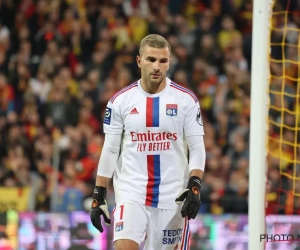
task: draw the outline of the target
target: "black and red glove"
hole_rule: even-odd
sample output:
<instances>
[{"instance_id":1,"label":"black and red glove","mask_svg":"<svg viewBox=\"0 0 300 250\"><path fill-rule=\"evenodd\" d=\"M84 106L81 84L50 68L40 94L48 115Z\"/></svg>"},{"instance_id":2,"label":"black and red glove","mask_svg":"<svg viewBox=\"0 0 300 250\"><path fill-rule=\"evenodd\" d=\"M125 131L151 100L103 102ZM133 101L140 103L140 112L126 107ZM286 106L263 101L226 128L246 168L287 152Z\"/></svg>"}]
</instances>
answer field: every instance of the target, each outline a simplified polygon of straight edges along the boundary
<instances>
[{"instance_id":1,"label":"black and red glove","mask_svg":"<svg viewBox=\"0 0 300 250\"><path fill-rule=\"evenodd\" d=\"M106 197L107 189L103 187L96 186L94 190L93 199L93 201L91 207L90 215L91 221L94 227L100 231L101 233L103 232L103 228L101 224L101 216L103 216L104 221L106 225L110 225L111 221L110 222L110 217L106 200L105 201Z\"/></svg>"},{"instance_id":2,"label":"black and red glove","mask_svg":"<svg viewBox=\"0 0 300 250\"><path fill-rule=\"evenodd\" d=\"M188 216L188 220L193 219L195 219L200 208L200 202L201 204L200 196L201 184L201 180L200 178L195 176L191 176L188 182L187 186L177 197L175 201L179 206L184 200L184 204L181 210L182 217L184 217Z\"/></svg>"}]
</instances>

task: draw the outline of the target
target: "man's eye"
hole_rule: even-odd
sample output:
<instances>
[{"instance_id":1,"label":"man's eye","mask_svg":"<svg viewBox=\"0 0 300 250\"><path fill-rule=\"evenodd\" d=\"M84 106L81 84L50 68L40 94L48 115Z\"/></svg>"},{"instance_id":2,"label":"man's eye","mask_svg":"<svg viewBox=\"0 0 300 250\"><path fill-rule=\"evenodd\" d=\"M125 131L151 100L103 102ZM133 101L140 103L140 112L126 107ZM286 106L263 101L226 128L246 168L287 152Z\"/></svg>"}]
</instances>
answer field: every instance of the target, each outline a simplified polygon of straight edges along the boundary
<instances>
[{"instance_id":1,"label":"man's eye","mask_svg":"<svg viewBox=\"0 0 300 250\"><path fill-rule=\"evenodd\" d=\"M155 62L157 60L153 58L149 58L148 61L153 62Z\"/></svg>"}]
</instances>

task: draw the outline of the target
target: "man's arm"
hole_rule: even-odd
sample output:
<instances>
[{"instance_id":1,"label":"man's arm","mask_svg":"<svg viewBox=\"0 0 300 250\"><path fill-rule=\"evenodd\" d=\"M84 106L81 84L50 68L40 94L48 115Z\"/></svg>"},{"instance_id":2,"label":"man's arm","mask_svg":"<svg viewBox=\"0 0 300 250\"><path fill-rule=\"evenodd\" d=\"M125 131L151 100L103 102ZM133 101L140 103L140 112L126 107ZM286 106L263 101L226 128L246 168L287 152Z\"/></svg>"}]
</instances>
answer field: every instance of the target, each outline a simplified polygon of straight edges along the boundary
<instances>
[{"instance_id":1,"label":"man's arm","mask_svg":"<svg viewBox=\"0 0 300 250\"><path fill-rule=\"evenodd\" d=\"M97 175L96 180L96 186L99 186L107 188L110 180L110 178Z\"/></svg>"},{"instance_id":2,"label":"man's arm","mask_svg":"<svg viewBox=\"0 0 300 250\"><path fill-rule=\"evenodd\" d=\"M193 176L195 176L201 179L202 180L204 173L204 171L197 169L193 169L195 170L190 171L190 177Z\"/></svg>"},{"instance_id":3,"label":"man's arm","mask_svg":"<svg viewBox=\"0 0 300 250\"><path fill-rule=\"evenodd\" d=\"M93 226L103 233L103 228L101 224L101 220L100 216L103 215L104 220L107 225L111 224L110 223L110 218L108 209L106 201L106 197L107 189L109 181L113 174L116 167L120 149L120 145L122 136L121 134L106 134L103 147L98 166L97 176L96 180L96 184L94 189L92 207L90 214L91 219Z\"/></svg>"},{"instance_id":4,"label":"man's arm","mask_svg":"<svg viewBox=\"0 0 300 250\"><path fill-rule=\"evenodd\" d=\"M204 142L203 135L204 137L204 129L203 122L201 114L200 105L198 101L196 102L190 100L192 99L188 99L186 103L186 112L183 127L184 132L189 151L189 172L190 176L196 176L201 179L202 179L204 173L206 157Z\"/></svg>"},{"instance_id":5,"label":"man's arm","mask_svg":"<svg viewBox=\"0 0 300 250\"><path fill-rule=\"evenodd\" d=\"M101 232L103 232L103 228L101 224L101 215L102 215L106 224L110 225L110 218L108 208L106 201L107 188L110 178L112 178L114 171L117 165L117 161L119 156L120 148L121 141L124 127L124 122L122 117L122 113L120 107L121 103L113 102L109 101L106 108L104 117L103 122L103 130L105 134L104 143L98 165L97 173L96 182L93 195L93 201L91 207L90 215L92 224L96 228Z\"/></svg>"},{"instance_id":6,"label":"man's arm","mask_svg":"<svg viewBox=\"0 0 300 250\"><path fill-rule=\"evenodd\" d=\"M202 135L198 135L194 136L190 135L192 136L186 136L186 139L189 150L189 169L190 177L192 176L196 176L202 180L204 174L206 158L206 154L205 150L204 139Z\"/></svg>"},{"instance_id":7,"label":"man's arm","mask_svg":"<svg viewBox=\"0 0 300 250\"><path fill-rule=\"evenodd\" d=\"M121 134L106 134L105 136L104 143L101 155L99 160L97 173L96 182L96 186L98 186L107 188L110 180L116 167L118 158L119 156L120 148L122 136Z\"/></svg>"},{"instance_id":8,"label":"man's arm","mask_svg":"<svg viewBox=\"0 0 300 250\"><path fill-rule=\"evenodd\" d=\"M185 117L184 121L183 128L188 146L189 152L189 172L190 176L186 188L181 191L177 197L175 201L177 204L181 204L184 200L184 204L181 210L182 217L188 217L189 220L195 218L200 208L200 195L202 179L205 167L206 156L203 137L204 133L203 123L201 115L200 105L198 101L195 102L190 99L185 103L187 104Z\"/></svg>"},{"instance_id":9,"label":"man's arm","mask_svg":"<svg viewBox=\"0 0 300 250\"><path fill-rule=\"evenodd\" d=\"M188 145L189 151L189 171L190 177L186 188L179 194L175 200L177 204L181 204L184 200L184 204L181 210L182 217L188 217L189 220L195 218L200 208L200 195L202 180L204 172L205 167L206 155L203 137L202 135L189 135L191 136L186 136L186 140Z\"/></svg>"}]
</instances>

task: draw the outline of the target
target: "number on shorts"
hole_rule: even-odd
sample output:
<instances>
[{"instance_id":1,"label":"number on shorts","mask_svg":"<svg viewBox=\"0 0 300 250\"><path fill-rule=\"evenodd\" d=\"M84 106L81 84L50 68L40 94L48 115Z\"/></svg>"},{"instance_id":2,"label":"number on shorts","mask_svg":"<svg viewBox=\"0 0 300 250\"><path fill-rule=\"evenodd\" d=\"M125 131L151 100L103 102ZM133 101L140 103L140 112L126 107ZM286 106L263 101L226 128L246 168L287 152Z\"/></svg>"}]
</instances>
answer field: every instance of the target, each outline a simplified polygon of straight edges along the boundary
<instances>
[{"instance_id":1,"label":"number on shorts","mask_svg":"<svg viewBox=\"0 0 300 250\"><path fill-rule=\"evenodd\" d=\"M123 218L123 215L124 205L121 205L120 208L120 220L124 219Z\"/></svg>"}]
</instances>

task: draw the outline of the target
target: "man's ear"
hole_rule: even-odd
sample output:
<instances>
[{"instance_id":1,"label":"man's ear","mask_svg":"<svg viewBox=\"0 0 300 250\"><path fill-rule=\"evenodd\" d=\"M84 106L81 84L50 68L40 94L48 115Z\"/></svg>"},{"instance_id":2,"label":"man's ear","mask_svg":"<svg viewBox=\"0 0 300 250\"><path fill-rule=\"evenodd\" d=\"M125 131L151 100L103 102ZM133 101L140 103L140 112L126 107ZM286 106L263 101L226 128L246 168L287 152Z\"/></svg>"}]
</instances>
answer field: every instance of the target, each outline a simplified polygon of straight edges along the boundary
<instances>
[{"instance_id":1,"label":"man's ear","mask_svg":"<svg viewBox=\"0 0 300 250\"><path fill-rule=\"evenodd\" d=\"M137 64L140 69L141 67L141 58L138 54L136 57Z\"/></svg>"}]
</instances>

